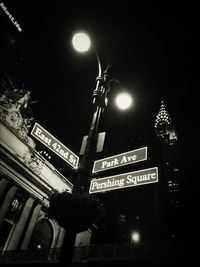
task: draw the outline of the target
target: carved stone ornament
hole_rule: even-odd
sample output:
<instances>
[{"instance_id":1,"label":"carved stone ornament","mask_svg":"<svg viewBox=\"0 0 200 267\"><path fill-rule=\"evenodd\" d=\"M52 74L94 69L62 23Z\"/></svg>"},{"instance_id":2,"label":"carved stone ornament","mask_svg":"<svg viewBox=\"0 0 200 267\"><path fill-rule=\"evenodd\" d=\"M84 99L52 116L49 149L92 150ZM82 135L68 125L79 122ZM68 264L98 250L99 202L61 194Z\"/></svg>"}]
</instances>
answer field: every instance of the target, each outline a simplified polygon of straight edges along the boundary
<instances>
[{"instance_id":1,"label":"carved stone ornament","mask_svg":"<svg viewBox=\"0 0 200 267\"><path fill-rule=\"evenodd\" d=\"M23 120L21 114L19 112L13 111L8 111L7 115L6 116L6 121L9 125L15 129L19 129L22 125L23 124Z\"/></svg>"},{"instance_id":2,"label":"carved stone ornament","mask_svg":"<svg viewBox=\"0 0 200 267\"><path fill-rule=\"evenodd\" d=\"M29 160L26 162L30 169L32 169L36 174L40 175L44 164L41 159L36 156L31 156Z\"/></svg>"},{"instance_id":3,"label":"carved stone ornament","mask_svg":"<svg viewBox=\"0 0 200 267\"><path fill-rule=\"evenodd\" d=\"M20 90L16 89L14 91L8 90L4 92L5 93L0 96L0 119L3 121L17 133L20 137L21 138L25 140L31 147L35 148L35 142L28 135L29 127L30 129L33 119L34 118L27 118L26 114L25 114L28 107L28 103L30 99L30 93L29 91L24 93L24 95L20 95L18 98L20 99L13 99L13 95L19 95L16 93ZM8 96L12 94L12 97Z\"/></svg>"}]
</instances>

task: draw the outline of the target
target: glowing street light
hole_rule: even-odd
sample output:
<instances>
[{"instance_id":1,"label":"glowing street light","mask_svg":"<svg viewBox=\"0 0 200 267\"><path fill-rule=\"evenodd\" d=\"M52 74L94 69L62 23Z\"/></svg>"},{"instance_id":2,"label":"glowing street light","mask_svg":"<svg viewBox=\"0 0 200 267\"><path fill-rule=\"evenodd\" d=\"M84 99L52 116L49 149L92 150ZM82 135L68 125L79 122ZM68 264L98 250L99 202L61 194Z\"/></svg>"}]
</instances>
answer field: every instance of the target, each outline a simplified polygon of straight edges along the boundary
<instances>
[{"instance_id":1,"label":"glowing street light","mask_svg":"<svg viewBox=\"0 0 200 267\"><path fill-rule=\"evenodd\" d=\"M124 93L120 93L119 96L118 94L115 100L115 102L118 108L122 110L125 110L130 108L132 104L132 97L130 96L131 95L125 92L122 92Z\"/></svg>"},{"instance_id":2,"label":"glowing street light","mask_svg":"<svg viewBox=\"0 0 200 267\"><path fill-rule=\"evenodd\" d=\"M100 59L98 54L96 50L95 49L94 45L92 45L89 37L86 33L82 32L79 32L75 34L72 39L72 43L75 50L81 53L87 52L91 47L92 46L93 49L95 53L97 59L98 67L99 71L97 79L97 84L98 82L98 80L102 79L102 67ZM122 110L125 110L130 108L132 104L132 99L131 95L126 92L124 92L117 95L115 101L117 107ZM115 80L117 83L119 83L119 81ZM98 83L97 85L96 89L97 91ZM110 82L109 80L108 84L109 86L109 82Z\"/></svg>"},{"instance_id":3,"label":"glowing street light","mask_svg":"<svg viewBox=\"0 0 200 267\"><path fill-rule=\"evenodd\" d=\"M130 251L130 255L134 254L133 253L133 249L134 245L139 243L140 241L140 236L139 232L135 231L131 233L131 238Z\"/></svg>"},{"instance_id":4,"label":"glowing street light","mask_svg":"<svg viewBox=\"0 0 200 267\"><path fill-rule=\"evenodd\" d=\"M140 240L140 236L139 232L133 232L131 235L131 241L135 243L138 243Z\"/></svg>"},{"instance_id":5,"label":"glowing street light","mask_svg":"<svg viewBox=\"0 0 200 267\"><path fill-rule=\"evenodd\" d=\"M79 32L77 33L73 36L72 41L73 46L78 52L82 53L86 52L90 49L91 43L90 39L86 33Z\"/></svg>"}]
</instances>

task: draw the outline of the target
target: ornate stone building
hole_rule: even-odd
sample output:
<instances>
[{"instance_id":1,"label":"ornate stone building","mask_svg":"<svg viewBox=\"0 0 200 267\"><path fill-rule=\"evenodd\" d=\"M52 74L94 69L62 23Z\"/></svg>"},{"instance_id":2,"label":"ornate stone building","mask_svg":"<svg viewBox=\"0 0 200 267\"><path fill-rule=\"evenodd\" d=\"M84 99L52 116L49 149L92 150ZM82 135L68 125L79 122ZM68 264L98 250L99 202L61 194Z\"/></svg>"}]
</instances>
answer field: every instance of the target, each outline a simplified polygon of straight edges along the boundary
<instances>
[{"instance_id":1,"label":"ornate stone building","mask_svg":"<svg viewBox=\"0 0 200 267\"><path fill-rule=\"evenodd\" d=\"M49 219L45 216L45 211L49 204L48 200L53 192L65 190L72 192L72 184L51 164L39 153L35 150L35 143L29 135L29 130L33 119L27 116L27 112L29 107L30 95L29 91L14 89L16 90L6 90L0 97L0 190L0 250L7 251L11 250L46 249L61 247L65 230L58 225L56 221Z\"/></svg>"}]
</instances>

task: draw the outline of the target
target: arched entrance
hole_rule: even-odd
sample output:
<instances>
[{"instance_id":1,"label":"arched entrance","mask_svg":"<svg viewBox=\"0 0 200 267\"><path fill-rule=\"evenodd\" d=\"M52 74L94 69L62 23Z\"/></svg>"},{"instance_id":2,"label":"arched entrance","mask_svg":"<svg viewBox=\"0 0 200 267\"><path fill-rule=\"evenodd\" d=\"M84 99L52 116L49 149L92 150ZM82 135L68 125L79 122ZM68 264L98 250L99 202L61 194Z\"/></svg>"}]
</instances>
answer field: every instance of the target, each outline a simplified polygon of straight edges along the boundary
<instances>
[{"instance_id":1,"label":"arched entrance","mask_svg":"<svg viewBox=\"0 0 200 267\"><path fill-rule=\"evenodd\" d=\"M37 223L33 232L29 245L29 249L50 249L53 239L53 228L51 224L48 220L43 218Z\"/></svg>"}]
</instances>

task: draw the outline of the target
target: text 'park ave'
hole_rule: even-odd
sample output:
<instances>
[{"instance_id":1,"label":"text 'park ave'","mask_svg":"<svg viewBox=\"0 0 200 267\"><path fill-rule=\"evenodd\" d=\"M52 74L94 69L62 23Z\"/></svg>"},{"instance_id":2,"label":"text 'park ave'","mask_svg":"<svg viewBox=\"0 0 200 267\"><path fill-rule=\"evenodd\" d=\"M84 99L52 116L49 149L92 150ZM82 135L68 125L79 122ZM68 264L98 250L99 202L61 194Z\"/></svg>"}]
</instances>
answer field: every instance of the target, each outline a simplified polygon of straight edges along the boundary
<instances>
[{"instance_id":1,"label":"text 'park ave'","mask_svg":"<svg viewBox=\"0 0 200 267\"><path fill-rule=\"evenodd\" d=\"M94 164L93 169L93 173L102 171L113 168L138 162L142 161L147 159L147 147L143 147L138 149L126 152L113 156L95 161Z\"/></svg>"}]
</instances>

